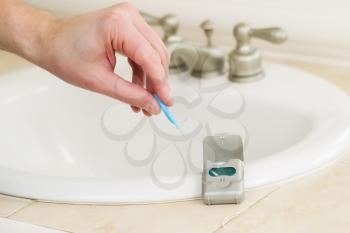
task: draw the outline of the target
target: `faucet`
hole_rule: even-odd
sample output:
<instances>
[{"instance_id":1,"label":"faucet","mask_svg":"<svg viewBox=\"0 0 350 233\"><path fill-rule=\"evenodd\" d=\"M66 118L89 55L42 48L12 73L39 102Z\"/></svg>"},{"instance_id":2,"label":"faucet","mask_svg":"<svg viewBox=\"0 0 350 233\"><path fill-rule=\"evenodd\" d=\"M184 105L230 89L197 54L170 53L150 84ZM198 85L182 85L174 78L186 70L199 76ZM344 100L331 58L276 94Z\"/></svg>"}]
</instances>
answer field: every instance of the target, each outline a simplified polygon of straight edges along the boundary
<instances>
[{"instance_id":1,"label":"faucet","mask_svg":"<svg viewBox=\"0 0 350 233\"><path fill-rule=\"evenodd\" d=\"M201 77L216 76L224 74L225 62L225 56L224 51L214 46L212 41L212 37L214 29L214 25L212 21L206 19L200 26L204 32L207 40L207 44L203 47L197 48L198 58L192 70L192 75L196 77Z\"/></svg>"},{"instance_id":2,"label":"faucet","mask_svg":"<svg viewBox=\"0 0 350 233\"><path fill-rule=\"evenodd\" d=\"M171 56L169 68L171 73L176 73L191 72L191 76L202 78L221 75L225 73L225 69L226 57L224 51L214 46L212 40L214 28L213 22L209 20L205 20L200 26L204 32L207 40L206 46L201 47L197 47L184 43L182 38L177 33L179 25L179 21L177 17L171 14L167 14L162 17L158 17L142 12L140 12L148 24L162 27L164 33L163 40L170 52ZM228 77L230 81L243 82L255 81L264 77L264 73L262 65L262 57L258 49L251 44L251 38L259 38L275 44L281 44L287 40L287 35L283 29L276 27L255 29L246 23L241 22L234 27L233 34L237 42L236 48L229 53L228 60Z\"/></svg>"},{"instance_id":3,"label":"faucet","mask_svg":"<svg viewBox=\"0 0 350 233\"><path fill-rule=\"evenodd\" d=\"M193 70L195 63L198 59L198 55L196 49L192 46L183 42L183 38L178 35L177 33L179 25L179 21L177 17L171 14L167 14L161 17L157 17L141 11L141 14L144 18L147 23L153 26L160 26L163 31L163 41L167 47L169 51L170 55L170 66L169 64L170 73L177 74Z\"/></svg>"},{"instance_id":4,"label":"faucet","mask_svg":"<svg viewBox=\"0 0 350 233\"><path fill-rule=\"evenodd\" d=\"M179 26L179 22L178 18L174 15L170 14L167 14L161 17L157 17L144 12L140 12L140 13L145 20L149 25L156 26L160 26L162 29L164 34L163 35L163 41L166 45L172 43L183 42L183 38L177 35L178 28Z\"/></svg>"},{"instance_id":5,"label":"faucet","mask_svg":"<svg viewBox=\"0 0 350 233\"><path fill-rule=\"evenodd\" d=\"M244 23L238 23L234 28L233 33L235 38L237 42L236 48L230 52L228 60L229 66L229 79L233 81L242 82L246 82L258 80L264 77L264 72L262 66L262 57L260 53L251 43L251 38L259 38L270 42L276 44L281 44L287 40L287 36L283 29L276 27L269 28L255 29L251 28L248 24Z\"/></svg>"}]
</instances>

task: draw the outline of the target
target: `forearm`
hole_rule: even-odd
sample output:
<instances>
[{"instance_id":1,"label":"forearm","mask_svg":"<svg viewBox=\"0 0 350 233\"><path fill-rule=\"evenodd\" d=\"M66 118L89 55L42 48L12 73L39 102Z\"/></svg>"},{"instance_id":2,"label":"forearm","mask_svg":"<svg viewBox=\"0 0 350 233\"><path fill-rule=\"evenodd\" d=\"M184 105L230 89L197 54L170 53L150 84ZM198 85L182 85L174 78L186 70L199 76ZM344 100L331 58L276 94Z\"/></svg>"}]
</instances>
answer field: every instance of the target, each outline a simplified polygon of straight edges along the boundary
<instances>
[{"instance_id":1,"label":"forearm","mask_svg":"<svg viewBox=\"0 0 350 233\"><path fill-rule=\"evenodd\" d=\"M47 43L47 36L51 26L54 21L54 17L49 13L32 7L19 0L0 0L0 49L14 53L25 58L34 63L39 63L39 58L46 49L42 47Z\"/></svg>"}]
</instances>

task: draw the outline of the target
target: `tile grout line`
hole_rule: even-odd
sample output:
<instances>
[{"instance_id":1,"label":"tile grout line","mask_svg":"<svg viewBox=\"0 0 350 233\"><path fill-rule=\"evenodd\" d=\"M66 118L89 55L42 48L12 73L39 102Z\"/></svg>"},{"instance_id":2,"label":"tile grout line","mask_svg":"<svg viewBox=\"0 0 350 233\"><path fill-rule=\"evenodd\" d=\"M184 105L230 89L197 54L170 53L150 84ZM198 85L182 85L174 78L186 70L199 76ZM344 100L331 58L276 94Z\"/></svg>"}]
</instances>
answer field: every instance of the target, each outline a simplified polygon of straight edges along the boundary
<instances>
[{"instance_id":1,"label":"tile grout line","mask_svg":"<svg viewBox=\"0 0 350 233\"><path fill-rule=\"evenodd\" d=\"M40 225L29 222L22 221L14 219L11 219L12 216L28 207L33 206L31 205L35 204L39 202L35 200L32 200L32 202L18 209L6 216L4 217L7 219L8 219L20 222L31 224L36 226L48 228L53 230L62 231L65 233L75 233L70 231L69 231L56 228L50 226Z\"/></svg>"},{"instance_id":2,"label":"tile grout line","mask_svg":"<svg viewBox=\"0 0 350 233\"><path fill-rule=\"evenodd\" d=\"M280 188L280 186L278 186L272 190L253 203L245 209L239 212L237 212L233 215L226 216L222 221L220 225L211 233L215 233L219 231L220 229L225 228L226 225L233 220L237 218L242 214L249 210L258 204L269 196L276 191L278 191Z\"/></svg>"},{"instance_id":3,"label":"tile grout line","mask_svg":"<svg viewBox=\"0 0 350 233\"><path fill-rule=\"evenodd\" d=\"M16 210L15 210L11 213L4 217L10 219L10 217L11 217L15 214L30 206L35 203L37 202L35 200L31 200L31 202L26 205L25 205L20 208Z\"/></svg>"},{"instance_id":4,"label":"tile grout line","mask_svg":"<svg viewBox=\"0 0 350 233\"><path fill-rule=\"evenodd\" d=\"M60 229L55 227L48 226L42 225L38 225L31 223L31 224L41 227L47 228L52 230L61 231L63 233L73 233L75 232Z\"/></svg>"}]
</instances>

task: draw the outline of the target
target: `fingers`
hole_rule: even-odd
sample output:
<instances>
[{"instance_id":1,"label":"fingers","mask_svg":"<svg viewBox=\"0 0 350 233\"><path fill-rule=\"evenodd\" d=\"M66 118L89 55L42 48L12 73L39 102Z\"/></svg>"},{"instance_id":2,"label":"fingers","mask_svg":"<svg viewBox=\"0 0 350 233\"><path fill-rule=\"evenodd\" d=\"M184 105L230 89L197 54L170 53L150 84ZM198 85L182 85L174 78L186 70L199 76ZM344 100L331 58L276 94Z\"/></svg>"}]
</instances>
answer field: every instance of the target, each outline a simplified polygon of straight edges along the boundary
<instances>
[{"instance_id":1,"label":"fingers","mask_svg":"<svg viewBox=\"0 0 350 233\"><path fill-rule=\"evenodd\" d=\"M132 111L136 113L140 112L140 108L139 107L131 106L131 109L134 110Z\"/></svg>"},{"instance_id":2,"label":"fingers","mask_svg":"<svg viewBox=\"0 0 350 233\"><path fill-rule=\"evenodd\" d=\"M131 67L133 72L132 77L132 82L138 85L143 88L144 88L145 84L145 75L141 67L130 59L128 59L128 63L129 63ZM136 113L137 113L141 110L140 109L139 107L131 106L132 110Z\"/></svg>"},{"instance_id":3,"label":"fingers","mask_svg":"<svg viewBox=\"0 0 350 233\"><path fill-rule=\"evenodd\" d=\"M151 114L145 110L143 108L142 111L145 116L151 116Z\"/></svg>"},{"instance_id":4,"label":"fingers","mask_svg":"<svg viewBox=\"0 0 350 233\"><path fill-rule=\"evenodd\" d=\"M146 80L145 79L145 75L141 67L130 59L128 59L128 61L133 71L132 82L138 85L143 88L145 88L145 84ZM132 110L136 113L137 113L141 110L140 109L139 107L131 106ZM145 110L143 108L142 112L147 116L151 116L151 114ZM151 89L148 88L149 93L154 93L153 88ZM150 83L149 81L148 83Z\"/></svg>"},{"instance_id":5,"label":"fingers","mask_svg":"<svg viewBox=\"0 0 350 233\"><path fill-rule=\"evenodd\" d=\"M154 115L160 113L160 109L158 104L150 92L149 92L138 84L128 82L112 72L108 71L104 71L106 72L101 72L101 77L99 80L99 85L95 85L94 91L104 94L117 99L132 106L135 111L139 111L139 109L142 109L148 113Z\"/></svg>"},{"instance_id":6,"label":"fingers","mask_svg":"<svg viewBox=\"0 0 350 233\"><path fill-rule=\"evenodd\" d=\"M170 105L172 104L172 100L167 90L169 90L168 82L167 77L168 68L167 56L161 46L155 45L160 43L152 40L152 44L148 41L152 39L146 39L143 33L145 33L149 36L156 38L155 36L151 34L149 30L145 30L141 33L134 25L131 21L124 21L124 25L119 21L118 39L114 41L113 45L114 49L121 52L132 60L141 67L147 75L147 80L151 81L155 91L164 102L165 104ZM157 46L157 49L153 48ZM161 52L157 51L161 49ZM122 26L123 30L120 29ZM151 45L154 44L154 47ZM163 44L160 40L161 44Z\"/></svg>"},{"instance_id":7,"label":"fingers","mask_svg":"<svg viewBox=\"0 0 350 233\"><path fill-rule=\"evenodd\" d=\"M154 48L154 49L158 51L161 57L162 61L162 62L165 66L166 64L165 71L168 70L169 58L168 52L164 44L160 38L157 33L153 32L155 31L149 26L141 15L137 8L132 4L127 2L122 3L117 5L122 8L126 11L131 15L131 18L135 26Z\"/></svg>"},{"instance_id":8,"label":"fingers","mask_svg":"<svg viewBox=\"0 0 350 233\"><path fill-rule=\"evenodd\" d=\"M152 86L153 92L157 93L160 99L168 106L172 106L173 104L173 100L170 96L170 89L169 85L155 85L152 83L149 84Z\"/></svg>"},{"instance_id":9,"label":"fingers","mask_svg":"<svg viewBox=\"0 0 350 233\"><path fill-rule=\"evenodd\" d=\"M151 45L159 54L161 58L161 61L164 67L165 72L168 74L169 60L170 60L169 56L168 51L163 42L157 33L150 27L139 13L140 12L135 12L133 15L134 23L135 27L141 32L146 39Z\"/></svg>"},{"instance_id":10,"label":"fingers","mask_svg":"<svg viewBox=\"0 0 350 233\"><path fill-rule=\"evenodd\" d=\"M161 60L163 66L165 71L164 84L160 83L160 84L153 85L153 91L155 91L164 102L166 104L169 106L173 105L173 101L170 95L170 90L167 79L169 74L169 62L170 60L168 52L163 42L155 31L149 26L138 12L134 13L134 23L136 27L145 38L158 53L159 53Z\"/></svg>"},{"instance_id":11,"label":"fingers","mask_svg":"<svg viewBox=\"0 0 350 233\"><path fill-rule=\"evenodd\" d=\"M169 70L168 53L163 43L153 30L149 28L149 26L142 20L144 22L139 22L140 25L139 28L148 40L149 42L152 46L161 56L162 64L164 68L165 72L165 74L163 82L152 82L152 77L148 76L147 75L147 79L151 79L152 84L153 88L153 91L157 93L159 97L163 100L163 102L169 106L173 105L173 101L170 95L169 88L168 80Z\"/></svg>"},{"instance_id":12,"label":"fingers","mask_svg":"<svg viewBox=\"0 0 350 233\"><path fill-rule=\"evenodd\" d=\"M154 85L148 78L146 81L146 89L151 93L157 93L159 97L166 105L171 106L173 105L173 101L171 97L170 99L170 87L167 85Z\"/></svg>"},{"instance_id":13,"label":"fingers","mask_svg":"<svg viewBox=\"0 0 350 233\"><path fill-rule=\"evenodd\" d=\"M164 80L165 74L163 66L159 55L148 42L143 36L132 24L133 23L128 22L127 25L123 25L124 29L120 31L117 39L118 43L114 49L121 52L140 66L149 77L150 75L155 82L161 82Z\"/></svg>"}]
</instances>

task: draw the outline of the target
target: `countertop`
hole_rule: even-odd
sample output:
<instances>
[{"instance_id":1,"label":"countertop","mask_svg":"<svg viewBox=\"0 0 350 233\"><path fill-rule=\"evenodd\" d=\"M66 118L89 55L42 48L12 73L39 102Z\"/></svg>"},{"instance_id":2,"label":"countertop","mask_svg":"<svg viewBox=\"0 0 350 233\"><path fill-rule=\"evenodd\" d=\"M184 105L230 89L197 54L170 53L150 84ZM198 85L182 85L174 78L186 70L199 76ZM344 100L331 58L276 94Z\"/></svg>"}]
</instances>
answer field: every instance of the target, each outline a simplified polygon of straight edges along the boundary
<instances>
[{"instance_id":1,"label":"countertop","mask_svg":"<svg viewBox=\"0 0 350 233\"><path fill-rule=\"evenodd\" d=\"M255 233L281 233L295 232L302 233L326 233L330 232L343 233L350 233L350 149L337 162L317 172L299 179L280 185L254 190L247 192L245 201L239 205L206 206L199 200L157 204L106 206L96 205L80 205L47 203L43 202L0 195L0 218L4 218L74 233L161 233L165 232L172 233L184 232L197 233L226 233L230 232ZM269 60L301 69L317 75L331 82L350 94L350 68L325 64L309 63L295 59L270 59ZM0 75L9 72L27 67L29 63L13 55L0 52Z\"/></svg>"}]
</instances>

